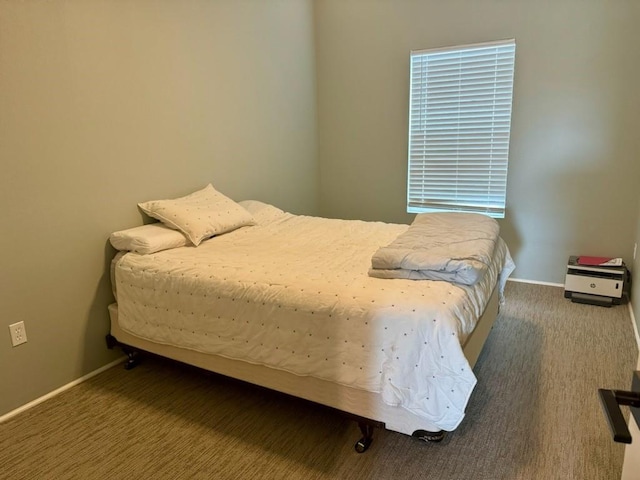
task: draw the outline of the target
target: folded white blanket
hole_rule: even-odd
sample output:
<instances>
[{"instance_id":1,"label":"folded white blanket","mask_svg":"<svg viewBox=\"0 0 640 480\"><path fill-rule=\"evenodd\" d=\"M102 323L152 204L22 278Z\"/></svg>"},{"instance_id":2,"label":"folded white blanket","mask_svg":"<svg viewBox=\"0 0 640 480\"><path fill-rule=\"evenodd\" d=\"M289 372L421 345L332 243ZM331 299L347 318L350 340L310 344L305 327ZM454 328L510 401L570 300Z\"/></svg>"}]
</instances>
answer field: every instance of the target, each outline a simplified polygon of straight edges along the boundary
<instances>
[{"instance_id":1,"label":"folded white blanket","mask_svg":"<svg viewBox=\"0 0 640 480\"><path fill-rule=\"evenodd\" d=\"M499 226L496 220L485 215L468 213L425 213L417 215L410 227L390 244L379 249L372 257L372 267L369 271L369 276L381 278L391 278L443 280L459 284L472 285L482 278L490 263L499 234Z\"/></svg>"}]
</instances>

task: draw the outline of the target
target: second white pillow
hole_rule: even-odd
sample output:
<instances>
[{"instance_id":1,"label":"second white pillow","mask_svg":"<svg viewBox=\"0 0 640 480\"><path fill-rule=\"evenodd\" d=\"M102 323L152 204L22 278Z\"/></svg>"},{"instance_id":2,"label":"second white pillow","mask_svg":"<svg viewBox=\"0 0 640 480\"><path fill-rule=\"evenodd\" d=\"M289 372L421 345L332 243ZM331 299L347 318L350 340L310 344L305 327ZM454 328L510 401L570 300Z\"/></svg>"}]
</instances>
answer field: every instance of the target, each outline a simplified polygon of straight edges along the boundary
<instances>
[{"instance_id":1,"label":"second white pillow","mask_svg":"<svg viewBox=\"0 0 640 480\"><path fill-rule=\"evenodd\" d=\"M190 245L189 240L179 231L170 228L159 222L155 223L149 224L115 232L110 235L110 242L115 249L122 251L130 251L142 254L148 254L172 248L176 248Z\"/></svg>"}]
</instances>

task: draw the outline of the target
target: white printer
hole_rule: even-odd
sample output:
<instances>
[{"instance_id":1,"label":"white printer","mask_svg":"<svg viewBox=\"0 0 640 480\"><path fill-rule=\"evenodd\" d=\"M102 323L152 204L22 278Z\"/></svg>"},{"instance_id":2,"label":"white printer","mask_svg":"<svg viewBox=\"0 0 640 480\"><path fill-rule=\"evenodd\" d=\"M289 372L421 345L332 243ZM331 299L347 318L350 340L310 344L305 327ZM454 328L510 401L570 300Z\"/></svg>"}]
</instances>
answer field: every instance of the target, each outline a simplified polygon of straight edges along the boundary
<instances>
[{"instance_id":1,"label":"white printer","mask_svg":"<svg viewBox=\"0 0 640 480\"><path fill-rule=\"evenodd\" d=\"M609 307L616 304L620 304L627 296L629 277L628 270L621 260L610 265L597 264L593 266L589 261L581 262L579 256L571 256L568 261L565 282L565 289L564 296L577 303L585 303Z\"/></svg>"}]
</instances>

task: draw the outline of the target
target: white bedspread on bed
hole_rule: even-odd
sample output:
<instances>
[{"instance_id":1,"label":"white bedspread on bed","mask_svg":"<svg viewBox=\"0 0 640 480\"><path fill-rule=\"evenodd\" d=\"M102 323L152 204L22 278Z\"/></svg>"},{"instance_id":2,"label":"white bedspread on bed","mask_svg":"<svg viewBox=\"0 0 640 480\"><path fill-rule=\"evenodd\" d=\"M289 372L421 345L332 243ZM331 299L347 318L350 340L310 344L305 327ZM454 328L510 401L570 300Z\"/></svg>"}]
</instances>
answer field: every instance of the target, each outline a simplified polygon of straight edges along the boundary
<instances>
[{"instance_id":1,"label":"white bedspread on bed","mask_svg":"<svg viewBox=\"0 0 640 480\"><path fill-rule=\"evenodd\" d=\"M441 282L415 282L408 280L383 280L367 276L371 257L379 246L390 242L409 227L405 225L327 219L272 212L255 226L247 227L205 241L198 247L183 247L147 255L128 253L116 261L115 270L120 325L125 331L148 340L247 361L380 393L387 404L402 406L446 430L454 430L461 421L476 379L460 348L484 308L503 266L511 261L505 243L499 240L494 261L485 276L472 287Z\"/></svg>"},{"instance_id":2,"label":"white bedspread on bed","mask_svg":"<svg viewBox=\"0 0 640 480\"><path fill-rule=\"evenodd\" d=\"M461 284L472 285L484 275L490 264L499 233L499 226L496 220L485 215L453 212L447 213L418 214L411 226L390 244L378 249L372 257L372 267L369 271L369 275L380 278L399 278L417 280L427 279L448 281Z\"/></svg>"}]
</instances>

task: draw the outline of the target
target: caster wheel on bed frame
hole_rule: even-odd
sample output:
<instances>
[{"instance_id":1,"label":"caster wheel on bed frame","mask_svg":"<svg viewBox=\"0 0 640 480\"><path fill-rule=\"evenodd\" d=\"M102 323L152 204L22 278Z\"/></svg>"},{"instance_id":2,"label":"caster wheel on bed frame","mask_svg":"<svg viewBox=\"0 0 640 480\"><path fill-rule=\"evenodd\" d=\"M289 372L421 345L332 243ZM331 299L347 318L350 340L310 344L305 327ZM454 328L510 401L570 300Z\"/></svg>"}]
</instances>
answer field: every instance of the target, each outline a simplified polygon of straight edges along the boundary
<instances>
[{"instance_id":1,"label":"caster wheel on bed frame","mask_svg":"<svg viewBox=\"0 0 640 480\"><path fill-rule=\"evenodd\" d=\"M139 351L133 348L126 345L120 343L115 337L109 334L105 337L108 350L109 349L112 349L118 346L120 346L125 354L127 355L127 359L124 365L124 369L128 370L132 369L138 365L140 361Z\"/></svg>"},{"instance_id":2,"label":"caster wheel on bed frame","mask_svg":"<svg viewBox=\"0 0 640 480\"><path fill-rule=\"evenodd\" d=\"M357 441L354 448L355 448L356 452L360 453L364 453L368 449L372 442L372 438L364 438L363 436L363 438Z\"/></svg>"},{"instance_id":3,"label":"caster wheel on bed frame","mask_svg":"<svg viewBox=\"0 0 640 480\"><path fill-rule=\"evenodd\" d=\"M363 435L361 439L357 441L354 447L357 453L364 453L369 448L373 441L373 433L374 427L369 424L360 422L359 427Z\"/></svg>"},{"instance_id":4,"label":"caster wheel on bed frame","mask_svg":"<svg viewBox=\"0 0 640 480\"><path fill-rule=\"evenodd\" d=\"M416 438L422 441L427 442L435 443L440 442L445 438L446 432L442 430L436 432L432 432L424 430L418 430L413 432L412 437Z\"/></svg>"},{"instance_id":5,"label":"caster wheel on bed frame","mask_svg":"<svg viewBox=\"0 0 640 480\"><path fill-rule=\"evenodd\" d=\"M138 351L123 348L124 351L128 358L124 365L125 370L130 370L136 367L139 363L139 355Z\"/></svg>"}]
</instances>

